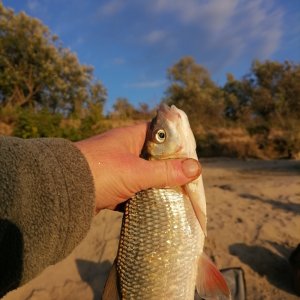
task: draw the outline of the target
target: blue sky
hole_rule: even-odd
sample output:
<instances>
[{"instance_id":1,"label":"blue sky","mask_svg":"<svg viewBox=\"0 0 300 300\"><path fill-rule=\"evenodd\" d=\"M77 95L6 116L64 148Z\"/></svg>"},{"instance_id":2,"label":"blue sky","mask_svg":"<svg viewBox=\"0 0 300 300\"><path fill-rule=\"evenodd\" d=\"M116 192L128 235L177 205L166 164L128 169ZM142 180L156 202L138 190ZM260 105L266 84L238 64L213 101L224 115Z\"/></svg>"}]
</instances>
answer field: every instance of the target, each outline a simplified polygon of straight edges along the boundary
<instances>
[{"instance_id":1,"label":"blue sky","mask_svg":"<svg viewBox=\"0 0 300 300\"><path fill-rule=\"evenodd\" d=\"M233 73L238 79L249 71L253 59L289 60L300 63L300 0L154 0L149 1L133 0L29 0L3 0L4 5L12 8L17 12L23 10L29 15L40 19L50 28L51 32L58 35L65 46L76 52L81 63L94 66L95 78L100 79L108 91L108 99L105 110L109 110L117 97L127 97L134 105L144 101L152 106L158 103L163 96L168 83L166 74L168 69L183 56L192 55L198 63L206 67L210 72L213 80L220 85L224 84L228 72Z\"/></svg>"}]
</instances>

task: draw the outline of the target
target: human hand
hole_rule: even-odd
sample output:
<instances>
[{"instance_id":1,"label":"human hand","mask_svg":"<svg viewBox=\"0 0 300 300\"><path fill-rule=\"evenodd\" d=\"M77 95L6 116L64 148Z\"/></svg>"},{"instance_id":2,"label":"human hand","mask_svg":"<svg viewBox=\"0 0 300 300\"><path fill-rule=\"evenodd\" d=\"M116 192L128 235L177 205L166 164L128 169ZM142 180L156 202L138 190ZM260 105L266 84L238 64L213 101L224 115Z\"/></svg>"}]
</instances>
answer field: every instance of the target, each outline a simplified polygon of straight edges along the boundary
<instances>
[{"instance_id":1,"label":"human hand","mask_svg":"<svg viewBox=\"0 0 300 300\"><path fill-rule=\"evenodd\" d=\"M148 161L139 157L145 140L147 128L147 123L142 123L134 126L113 129L103 134L84 140L74 143L84 155L90 167L94 180L96 198L95 211L97 212L102 209L107 208L114 209L117 205L133 196L137 192L153 187L158 188L169 186L181 186L197 178L201 172L201 168L199 162L193 159L175 159L155 161Z\"/></svg>"}]
</instances>

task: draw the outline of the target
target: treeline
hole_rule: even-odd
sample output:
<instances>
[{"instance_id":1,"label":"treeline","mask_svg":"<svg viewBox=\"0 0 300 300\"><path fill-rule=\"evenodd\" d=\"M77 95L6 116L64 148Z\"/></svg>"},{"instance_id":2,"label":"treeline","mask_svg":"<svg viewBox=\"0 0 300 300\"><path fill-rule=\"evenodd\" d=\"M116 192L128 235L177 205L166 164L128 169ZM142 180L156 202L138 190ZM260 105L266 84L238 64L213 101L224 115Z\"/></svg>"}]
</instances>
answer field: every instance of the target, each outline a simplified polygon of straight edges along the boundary
<instances>
[{"instance_id":1,"label":"treeline","mask_svg":"<svg viewBox=\"0 0 300 300\"><path fill-rule=\"evenodd\" d=\"M137 107L133 106L128 99L120 97L115 102L111 112L105 115L103 109L107 96L107 91L100 81L95 80L92 67L80 64L75 54L63 47L58 37L51 34L48 28L38 20L30 17L23 13L15 14L12 10L5 8L0 2L0 134L14 135L25 138L34 137L62 137L74 140L82 139L114 127L152 118L156 108L150 107L144 102ZM228 74L226 83L221 87L216 85L205 68L195 62L192 57L184 57L168 70L169 85L162 100L169 104L174 104L187 112L195 134L200 154L208 156L214 155L267 158L298 157L300 149L300 65L288 61L281 63L273 61L253 62L250 71L241 80L235 79L233 75Z\"/></svg>"},{"instance_id":2,"label":"treeline","mask_svg":"<svg viewBox=\"0 0 300 300\"><path fill-rule=\"evenodd\" d=\"M204 67L195 63L192 57L185 57L168 70L170 85L166 92L166 96L164 100L168 103L173 103L187 112L193 127L201 154L206 155L214 155L267 158L299 158L300 148L300 65L288 61L281 63L274 61L254 61L249 72L240 80L235 79L232 74L228 74L226 83L223 87L219 87L212 81L208 72Z\"/></svg>"}]
</instances>

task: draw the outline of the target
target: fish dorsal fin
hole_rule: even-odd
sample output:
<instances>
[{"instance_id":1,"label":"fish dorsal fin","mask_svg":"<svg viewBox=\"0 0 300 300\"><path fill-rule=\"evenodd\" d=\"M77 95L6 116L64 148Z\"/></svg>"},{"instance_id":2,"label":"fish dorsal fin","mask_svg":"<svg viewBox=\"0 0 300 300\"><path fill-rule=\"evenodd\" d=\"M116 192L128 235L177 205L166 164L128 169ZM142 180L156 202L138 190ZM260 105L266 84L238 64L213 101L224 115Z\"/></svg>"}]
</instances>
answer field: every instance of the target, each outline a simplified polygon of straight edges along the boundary
<instances>
[{"instance_id":1,"label":"fish dorsal fin","mask_svg":"<svg viewBox=\"0 0 300 300\"><path fill-rule=\"evenodd\" d=\"M208 256L202 253L199 259L198 266L198 271L196 283L196 288L199 295L201 297L204 299L231 299L231 294L227 284L223 276L214 264L208 257Z\"/></svg>"},{"instance_id":2,"label":"fish dorsal fin","mask_svg":"<svg viewBox=\"0 0 300 300\"><path fill-rule=\"evenodd\" d=\"M105 285L102 297L102 300L117 300L121 299L119 297L117 280L117 276L116 261L115 261L111 269Z\"/></svg>"},{"instance_id":3,"label":"fish dorsal fin","mask_svg":"<svg viewBox=\"0 0 300 300\"><path fill-rule=\"evenodd\" d=\"M196 216L199 222L205 236L207 236L207 228L206 205L206 201L203 183L202 176L200 174L199 178L189 183L184 186L184 189L191 202Z\"/></svg>"}]
</instances>

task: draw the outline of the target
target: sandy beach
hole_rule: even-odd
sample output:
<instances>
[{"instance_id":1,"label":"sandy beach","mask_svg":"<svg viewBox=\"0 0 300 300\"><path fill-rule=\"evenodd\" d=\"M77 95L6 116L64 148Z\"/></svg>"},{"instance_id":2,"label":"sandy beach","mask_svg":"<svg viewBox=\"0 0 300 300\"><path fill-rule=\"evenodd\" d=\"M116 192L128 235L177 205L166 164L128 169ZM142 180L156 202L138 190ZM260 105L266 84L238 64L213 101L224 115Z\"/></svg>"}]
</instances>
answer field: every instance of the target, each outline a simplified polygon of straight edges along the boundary
<instances>
[{"instance_id":1,"label":"sandy beach","mask_svg":"<svg viewBox=\"0 0 300 300\"><path fill-rule=\"evenodd\" d=\"M206 245L208 254L212 255L219 268L239 266L245 271L248 299L298 299L291 288L290 270L287 260L291 251L300 241L300 161L257 161L215 160L211 159L203 162L209 214L208 237Z\"/></svg>"},{"instance_id":2,"label":"sandy beach","mask_svg":"<svg viewBox=\"0 0 300 300\"><path fill-rule=\"evenodd\" d=\"M208 237L206 241L205 252L212 258L219 268L240 267L244 270L247 288L247 299L251 300L268 299L299 299L292 289L290 268L287 260L292 250L300 241L300 161L269 161L225 159L202 159L204 183L206 191L208 210ZM36 278L22 287L8 294L3 298L7 300L28 299L101 299L102 290L110 268L116 254L122 215L116 212L108 211L103 211L94 218L90 231L80 245L64 260L53 266L48 267Z\"/></svg>"}]
</instances>

